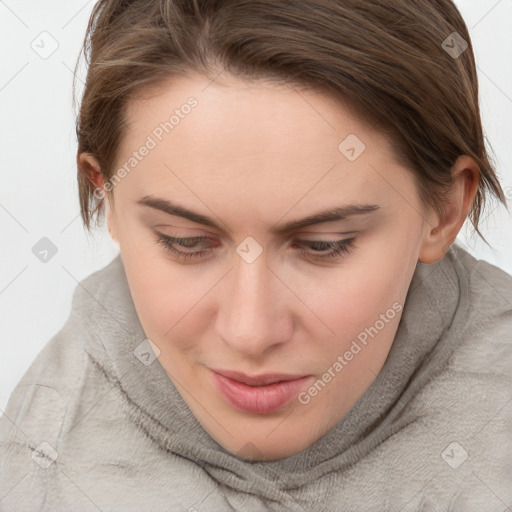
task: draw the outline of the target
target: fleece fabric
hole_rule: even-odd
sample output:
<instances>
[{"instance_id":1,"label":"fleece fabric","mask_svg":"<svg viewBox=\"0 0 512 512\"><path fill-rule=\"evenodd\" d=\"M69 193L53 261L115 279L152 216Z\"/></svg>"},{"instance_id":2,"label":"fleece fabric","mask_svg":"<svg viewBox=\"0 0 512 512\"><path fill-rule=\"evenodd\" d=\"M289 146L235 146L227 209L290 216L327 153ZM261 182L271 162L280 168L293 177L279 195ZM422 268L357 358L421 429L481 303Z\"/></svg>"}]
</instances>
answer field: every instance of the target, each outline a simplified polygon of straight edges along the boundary
<instances>
[{"instance_id":1,"label":"fleece fabric","mask_svg":"<svg viewBox=\"0 0 512 512\"><path fill-rule=\"evenodd\" d=\"M111 511L251 512L255 511L360 512L506 512L512 505L512 276L495 266L475 258L456 242L441 260L433 264L417 263L392 348L377 378L349 412L327 434L301 453L273 461L249 461L224 449L201 427L151 350L133 304L120 254L106 266L81 281L74 292L70 316L57 334L49 340L15 388L0 422L0 510L6 512Z\"/></svg>"}]
</instances>

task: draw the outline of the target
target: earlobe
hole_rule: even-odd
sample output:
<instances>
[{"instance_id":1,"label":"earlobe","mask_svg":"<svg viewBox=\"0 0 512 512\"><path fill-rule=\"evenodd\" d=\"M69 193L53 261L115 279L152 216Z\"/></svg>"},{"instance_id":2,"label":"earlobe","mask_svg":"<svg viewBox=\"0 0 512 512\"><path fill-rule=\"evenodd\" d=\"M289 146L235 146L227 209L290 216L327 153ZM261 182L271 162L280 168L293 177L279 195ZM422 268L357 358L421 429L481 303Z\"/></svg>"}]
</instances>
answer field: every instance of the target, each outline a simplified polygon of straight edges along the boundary
<instances>
[{"instance_id":1,"label":"earlobe","mask_svg":"<svg viewBox=\"0 0 512 512\"><path fill-rule=\"evenodd\" d=\"M471 157L464 155L458 158L452 169L454 179L452 191L450 198L445 205L443 217L434 216L429 219L419 254L419 261L430 264L441 260L454 242L467 217L478 189L480 172L477 164Z\"/></svg>"},{"instance_id":2,"label":"earlobe","mask_svg":"<svg viewBox=\"0 0 512 512\"><path fill-rule=\"evenodd\" d=\"M431 264L441 260L454 242L461 227L466 217L461 217L462 209L455 206L458 201L458 194L454 193L450 201L445 207L442 217L433 213L426 221L426 225L425 232L419 255L419 260L424 263Z\"/></svg>"},{"instance_id":3,"label":"earlobe","mask_svg":"<svg viewBox=\"0 0 512 512\"><path fill-rule=\"evenodd\" d=\"M109 234L113 241L118 242L113 227L114 223L113 219L113 215L108 198L103 190L104 181L99 164L94 156L89 153L84 152L77 155L77 163L94 187L102 190L106 212L105 214L106 222Z\"/></svg>"},{"instance_id":4,"label":"earlobe","mask_svg":"<svg viewBox=\"0 0 512 512\"><path fill-rule=\"evenodd\" d=\"M419 261L428 264L434 263L442 259L448 251L453 243L456 237L452 239L434 235L434 237L426 238L423 243L419 255Z\"/></svg>"}]
</instances>

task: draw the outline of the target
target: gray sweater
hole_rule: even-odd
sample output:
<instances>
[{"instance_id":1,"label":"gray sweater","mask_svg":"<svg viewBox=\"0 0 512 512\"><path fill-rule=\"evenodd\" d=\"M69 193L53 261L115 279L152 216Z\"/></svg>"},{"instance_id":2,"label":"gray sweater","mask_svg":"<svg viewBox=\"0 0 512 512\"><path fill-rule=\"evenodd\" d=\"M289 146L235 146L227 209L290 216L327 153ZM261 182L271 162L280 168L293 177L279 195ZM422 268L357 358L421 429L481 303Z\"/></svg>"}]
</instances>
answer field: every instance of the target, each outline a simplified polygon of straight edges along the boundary
<instances>
[{"instance_id":1,"label":"gray sweater","mask_svg":"<svg viewBox=\"0 0 512 512\"><path fill-rule=\"evenodd\" d=\"M202 428L155 357L142 342L146 339L133 305L121 256L82 281L74 292L71 314L62 329L43 348L14 390L0 422L0 511L181 511L186 512L251 511L478 512L505 512L512 502L512 276L485 261L477 260L456 243L442 260L430 265L418 262L393 346L378 377L345 417L323 437L301 453L280 460L250 462L226 451Z\"/></svg>"}]
</instances>

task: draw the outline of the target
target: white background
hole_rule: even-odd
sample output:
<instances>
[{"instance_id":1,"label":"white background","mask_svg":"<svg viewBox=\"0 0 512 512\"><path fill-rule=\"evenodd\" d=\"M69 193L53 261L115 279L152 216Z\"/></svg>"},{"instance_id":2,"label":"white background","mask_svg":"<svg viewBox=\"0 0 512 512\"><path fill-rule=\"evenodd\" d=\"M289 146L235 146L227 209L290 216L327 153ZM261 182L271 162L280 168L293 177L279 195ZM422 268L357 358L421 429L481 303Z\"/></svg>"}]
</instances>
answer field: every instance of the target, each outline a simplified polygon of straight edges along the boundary
<instances>
[{"instance_id":1,"label":"white background","mask_svg":"<svg viewBox=\"0 0 512 512\"><path fill-rule=\"evenodd\" d=\"M75 0L0 0L0 246L0 415L5 408L10 393L41 349L62 326L69 315L72 294L79 281L106 264L118 253L105 228L99 228L93 238L87 237L80 220L75 160L76 154L75 113L72 108L72 74L94 1ZM481 110L485 132L493 149L499 175L512 207L512 27L512 0L457 0L456 4L467 22L475 50L481 90ZM479 238L471 237L470 222L466 223L458 239L477 258L487 260L512 274L512 219L504 208L492 202L483 215L482 231L494 250L489 249ZM43 59L30 47L44 30L58 42L58 48L48 59ZM58 252L49 262L43 263L34 256L31 248L43 237L47 237L57 246ZM83 58L79 76L85 77Z\"/></svg>"}]
</instances>

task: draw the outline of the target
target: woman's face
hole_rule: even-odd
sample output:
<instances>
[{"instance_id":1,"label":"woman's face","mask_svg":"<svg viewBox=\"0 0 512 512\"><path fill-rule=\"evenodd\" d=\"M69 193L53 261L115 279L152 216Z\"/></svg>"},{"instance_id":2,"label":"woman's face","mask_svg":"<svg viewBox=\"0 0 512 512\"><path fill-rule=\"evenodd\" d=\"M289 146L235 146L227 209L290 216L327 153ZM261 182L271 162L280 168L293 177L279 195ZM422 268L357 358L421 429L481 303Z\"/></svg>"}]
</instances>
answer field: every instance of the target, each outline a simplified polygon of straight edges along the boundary
<instances>
[{"instance_id":1,"label":"woman's face","mask_svg":"<svg viewBox=\"0 0 512 512\"><path fill-rule=\"evenodd\" d=\"M197 77L181 77L152 95L129 104L127 136L123 139L116 168L126 167L111 184L115 203L108 213L109 227L119 245L136 311L146 335L160 350L159 361L204 429L228 450L243 457L272 460L303 451L330 430L349 411L377 377L391 348L427 227L411 172L395 163L384 138L328 96L284 86L249 84L230 77L221 84ZM301 222L323 212L329 212L314 222Z\"/></svg>"}]
</instances>

